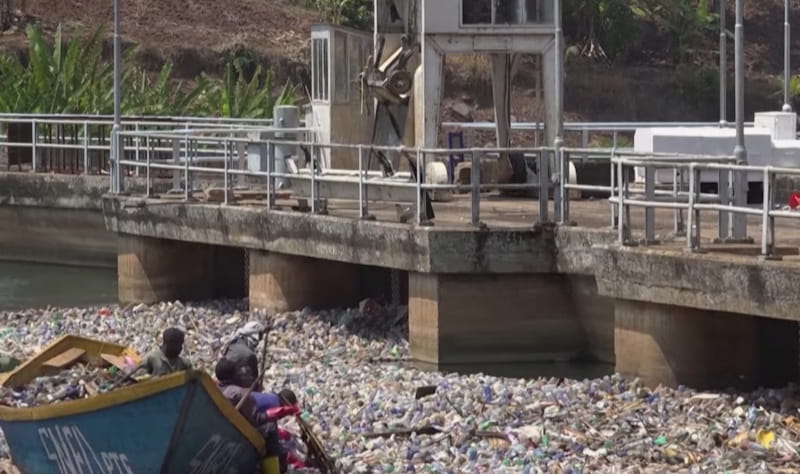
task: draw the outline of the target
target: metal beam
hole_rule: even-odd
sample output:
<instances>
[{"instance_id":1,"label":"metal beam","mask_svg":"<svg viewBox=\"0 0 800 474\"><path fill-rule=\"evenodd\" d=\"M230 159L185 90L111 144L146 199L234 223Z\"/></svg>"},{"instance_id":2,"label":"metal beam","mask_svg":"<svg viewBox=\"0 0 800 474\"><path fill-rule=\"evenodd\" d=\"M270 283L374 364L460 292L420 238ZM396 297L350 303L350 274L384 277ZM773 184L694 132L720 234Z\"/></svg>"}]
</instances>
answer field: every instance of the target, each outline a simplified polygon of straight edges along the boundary
<instances>
[{"instance_id":1,"label":"metal beam","mask_svg":"<svg viewBox=\"0 0 800 474\"><path fill-rule=\"evenodd\" d=\"M736 99L735 104L736 126L736 145L734 149L734 155L738 164L747 164L747 153L745 144L744 127L744 27L743 23L744 13L744 0L736 0L735 49L735 87ZM736 206L745 206L747 201L747 172L735 172L734 177L734 201ZM732 217L732 226L730 238L735 241L747 239L746 215L738 213Z\"/></svg>"},{"instance_id":2,"label":"metal beam","mask_svg":"<svg viewBox=\"0 0 800 474\"><path fill-rule=\"evenodd\" d=\"M719 0L719 31L719 90L720 126L724 127L727 123L727 42L726 19L726 10L727 0Z\"/></svg>"},{"instance_id":3,"label":"metal beam","mask_svg":"<svg viewBox=\"0 0 800 474\"><path fill-rule=\"evenodd\" d=\"M120 26L121 21L120 14L120 0L113 0L114 17L113 50L114 74L114 124L112 128L112 136L111 141L112 149L111 153L112 157L112 192L120 193L123 189L123 176L122 167L118 164L122 158L121 154L122 150L122 143L119 137L119 133L121 130L121 49Z\"/></svg>"},{"instance_id":4,"label":"metal beam","mask_svg":"<svg viewBox=\"0 0 800 474\"><path fill-rule=\"evenodd\" d=\"M791 112L792 108L790 101L791 64L790 56L791 40L790 13L790 0L785 0L784 43L784 103L782 109L785 112Z\"/></svg>"}]
</instances>

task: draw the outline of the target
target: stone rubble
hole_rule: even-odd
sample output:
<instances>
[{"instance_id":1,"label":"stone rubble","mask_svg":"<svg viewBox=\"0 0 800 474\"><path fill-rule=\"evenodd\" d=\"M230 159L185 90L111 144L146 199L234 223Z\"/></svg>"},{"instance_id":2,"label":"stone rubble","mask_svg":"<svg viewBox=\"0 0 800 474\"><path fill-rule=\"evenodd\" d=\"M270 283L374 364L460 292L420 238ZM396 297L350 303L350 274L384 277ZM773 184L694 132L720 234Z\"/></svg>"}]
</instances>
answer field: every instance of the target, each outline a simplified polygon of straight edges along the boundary
<instances>
[{"instance_id":1,"label":"stone rubble","mask_svg":"<svg viewBox=\"0 0 800 474\"><path fill-rule=\"evenodd\" d=\"M408 364L407 319L404 314L371 304L361 304L362 310L304 311L281 314L270 319L268 383L276 390L289 386L299 395L306 418L345 473L440 472L446 473L621 472L797 472L800 468L800 394L795 387L746 393L725 392L701 393L685 388L644 388L638 381L615 375L591 380L498 378L482 375L443 374L419 371ZM69 309L55 308L0 313L0 351L23 360L33 355L54 338L66 333L79 334L131 346L142 355L157 346L161 330L176 325L188 331L185 354L196 366L212 373L219 349L231 333L251 317L266 321L265 314L249 314L243 301L226 301L187 305L176 302L146 306ZM11 405L49 403L62 397L64 386L88 379L100 386L112 377L75 366L60 376L34 382L25 396L3 391L3 402ZM8 457L7 447L1 448L0 457Z\"/></svg>"}]
</instances>

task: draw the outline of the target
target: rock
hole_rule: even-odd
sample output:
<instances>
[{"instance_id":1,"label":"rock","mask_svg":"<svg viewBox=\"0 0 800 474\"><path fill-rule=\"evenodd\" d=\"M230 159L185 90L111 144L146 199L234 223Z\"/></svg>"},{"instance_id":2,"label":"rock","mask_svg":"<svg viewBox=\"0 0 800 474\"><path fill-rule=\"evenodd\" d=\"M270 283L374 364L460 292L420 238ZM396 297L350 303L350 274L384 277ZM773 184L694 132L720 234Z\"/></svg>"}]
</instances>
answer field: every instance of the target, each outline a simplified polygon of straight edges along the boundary
<instances>
[{"instance_id":1,"label":"rock","mask_svg":"<svg viewBox=\"0 0 800 474\"><path fill-rule=\"evenodd\" d=\"M481 167L480 174L481 180L481 184L497 184L497 176L498 164L497 159L485 158L480 161ZM465 161L458 164L454 171L454 181L456 184L469 185L471 184L471 175L472 163L469 161ZM468 193L465 189L462 193Z\"/></svg>"},{"instance_id":2,"label":"rock","mask_svg":"<svg viewBox=\"0 0 800 474\"><path fill-rule=\"evenodd\" d=\"M450 105L450 109L458 116L458 118L464 121L471 122L472 120L472 108L463 101L457 101Z\"/></svg>"}]
</instances>

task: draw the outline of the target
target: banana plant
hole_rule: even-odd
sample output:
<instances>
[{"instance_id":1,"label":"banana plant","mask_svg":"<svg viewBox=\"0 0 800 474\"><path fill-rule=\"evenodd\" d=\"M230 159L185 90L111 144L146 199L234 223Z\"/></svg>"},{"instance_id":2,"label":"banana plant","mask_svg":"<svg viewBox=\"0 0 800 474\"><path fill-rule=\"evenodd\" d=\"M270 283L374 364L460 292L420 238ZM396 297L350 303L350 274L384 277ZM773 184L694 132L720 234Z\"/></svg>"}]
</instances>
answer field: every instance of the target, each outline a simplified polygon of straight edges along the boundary
<instances>
[{"instance_id":1,"label":"banana plant","mask_svg":"<svg viewBox=\"0 0 800 474\"><path fill-rule=\"evenodd\" d=\"M173 64L169 61L162 68L154 82L143 68L133 67L125 81L126 86L122 108L124 114L164 116L169 115L192 115L205 113L203 105L204 97L211 84L206 77L199 77L194 87L187 91L182 80L174 83L171 79Z\"/></svg>"},{"instance_id":2,"label":"banana plant","mask_svg":"<svg viewBox=\"0 0 800 474\"><path fill-rule=\"evenodd\" d=\"M274 71L270 69L266 71L259 65L248 80L244 71L241 61L232 58L225 66L225 73L221 83L214 81L206 76L207 80L213 84L209 89L207 96L209 112L223 117L246 118L271 118L274 105L288 105L296 103L297 87L287 82L278 94L274 96Z\"/></svg>"}]
</instances>

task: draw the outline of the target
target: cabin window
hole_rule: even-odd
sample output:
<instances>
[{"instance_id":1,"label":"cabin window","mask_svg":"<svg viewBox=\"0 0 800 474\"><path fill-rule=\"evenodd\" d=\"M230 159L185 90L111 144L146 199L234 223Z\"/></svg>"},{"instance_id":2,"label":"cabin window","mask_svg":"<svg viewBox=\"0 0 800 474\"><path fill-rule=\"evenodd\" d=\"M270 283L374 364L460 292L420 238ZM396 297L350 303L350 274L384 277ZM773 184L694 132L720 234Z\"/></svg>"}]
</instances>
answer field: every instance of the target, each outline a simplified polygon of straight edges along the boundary
<instances>
[{"instance_id":1,"label":"cabin window","mask_svg":"<svg viewBox=\"0 0 800 474\"><path fill-rule=\"evenodd\" d=\"M492 24L492 0L462 0L462 22L467 25L474 24Z\"/></svg>"},{"instance_id":2,"label":"cabin window","mask_svg":"<svg viewBox=\"0 0 800 474\"><path fill-rule=\"evenodd\" d=\"M461 4L462 20L462 25L515 25L535 23L540 23L542 18L541 6L543 0L462 0Z\"/></svg>"},{"instance_id":3,"label":"cabin window","mask_svg":"<svg viewBox=\"0 0 800 474\"><path fill-rule=\"evenodd\" d=\"M316 38L312 40L312 66L313 70L312 85L312 99L316 101L328 101L329 97L328 88L329 83L328 76L328 38Z\"/></svg>"},{"instance_id":4,"label":"cabin window","mask_svg":"<svg viewBox=\"0 0 800 474\"><path fill-rule=\"evenodd\" d=\"M343 32L338 31L334 33L334 101L337 103L348 103L350 94L350 88L348 76L349 72L348 35Z\"/></svg>"}]
</instances>

